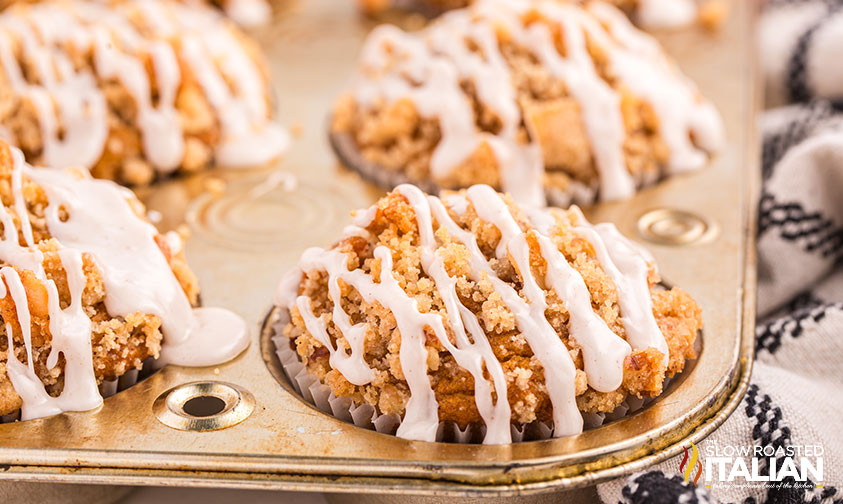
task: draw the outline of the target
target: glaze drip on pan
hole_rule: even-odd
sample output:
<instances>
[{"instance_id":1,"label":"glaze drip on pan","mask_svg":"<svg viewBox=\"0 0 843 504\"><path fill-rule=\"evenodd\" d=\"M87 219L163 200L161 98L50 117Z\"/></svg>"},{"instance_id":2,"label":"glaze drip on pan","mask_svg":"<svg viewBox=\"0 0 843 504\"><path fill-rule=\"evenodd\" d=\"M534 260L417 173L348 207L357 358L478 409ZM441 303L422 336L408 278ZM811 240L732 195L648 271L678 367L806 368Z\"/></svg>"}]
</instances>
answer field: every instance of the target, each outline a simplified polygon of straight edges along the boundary
<instances>
[{"instance_id":1,"label":"glaze drip on pan","mask_svg":"<svg viewBox=\"0 0 843 504\"><path fill-rule=\"evenodd\" d=\"M372 30L362 52L359 73L350 93L341 99L335 110L334 131L352 134L363 156L387 170L404 171L409 180L431 179L441 188L460 188L482 181L509 193L521 204L543 204L546 191L596 192L603 201L630 197L637 187L665 175L702 168L722 144L722 123L716 110L677 69L654 39L635 28L620 10L599 1L580 5L552 0L478 0L468 8L448 12L421 32L409 33L387 24Z\"/></svg>"},{"instance_id":2,"label":"glaze drip on pan","mask_svg":"<svg viewBox=\"0 0 843 504\"><path fill-rule=\"evenodd\" d=\"M97 384L105 378L113 378L151 356L172 364L204 366L232 359L248 345L248 329L236 314L217 308L192 308L197 293L195 278L185 264L178 235L161 236L139 213L143 208L131 192L109 181L93 179L85 171L34 168L25 163L22 152L3 143L0 147L0 162L5 186L0 216L4 235L0 241L0 291L6 343L5 372L14 391L24 420L69 411L94 409L102 401ZM4 408L9 409L7 384L0 383Z\"/></svg>"},{"instance_id":3,"label":"glaze drip on pan","mask_svg":"<svg viewBox=\"0 0 843 504\"><path fill-rule=\"evenodd\" d=\"M163 0L122 0L110 2L50 0L30 5L15 5L0 14L0 56L2 87L9 91L6 107L11 111L0 118L3 138L22 148L31 161L54 167L83 166L91 168L95 176L137 184L147 183L155 176L180 170L193 171L212 162L222 166L250 166L274 160L286 149L288 134L272 117L267 79L258 48L218 13L206 6Z\"/></svg>"},{"instance_id":4,"label":"glaze drip on pan","mask_svg":"<svg viewBox=\"0 0 843 504\"><path fill-rule=\"evenodd\" d=\"M590 225L575 206L572 210L520 208L488 186L476 185L440 199L423 193L413 185L401 185L371 208L359 213L340 241L330 249L309 248L279 286L276 304L290 311L291 321L283 330L309 370L330 387L335 394L375 406L382 412L402 416L397 435L409 439L433 441L441 421L455 421L462 427L473 422L485 424L485 443L511 443L511 425L540 420L552 424L555 437L581 433L584 412L611 411L628 395L659 395L664 378L682 370L686 358L694 358L693 343L701 324L699 309L691 298L679 289L659 290L651 256L607 224Z\"/></svg>"}]
</instances>

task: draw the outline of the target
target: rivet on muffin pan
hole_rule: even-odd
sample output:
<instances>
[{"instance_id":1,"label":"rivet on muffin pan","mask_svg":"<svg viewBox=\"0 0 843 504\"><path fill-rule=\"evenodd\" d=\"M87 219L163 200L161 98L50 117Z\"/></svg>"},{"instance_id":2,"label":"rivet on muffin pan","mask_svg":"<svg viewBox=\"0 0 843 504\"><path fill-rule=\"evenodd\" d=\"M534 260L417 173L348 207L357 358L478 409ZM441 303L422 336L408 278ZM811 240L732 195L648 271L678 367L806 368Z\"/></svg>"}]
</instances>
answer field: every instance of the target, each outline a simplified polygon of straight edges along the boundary
<instances>
[{"instance_id":1,"label":"rivet on muffin pan","mask_svg":"<svg viewBox=\"0 0 843 504\"><path fill-rule=\"evenodd\" d=\"M231 383L211 381L202 381L183 384L170 389L159 396L153 404L153 411L159 421L171 428L188 431L207 431L224 429L238 424L250 416L254 409L255 402L253 396L248 390Z\"/></svg>"},{"instance_id":2,"label":"rivet on muffin pan","mask_svg":"<svg viewBox=\"0 0 843 504\"><path fill-rule=\"evenodd\" d=\"M716 223L688 211L668 208L658 208L647 212L640 217L637 225L639 233L646 239L657 244L680 246L710 242L719 234L719 229Z\"/></svg>"}]
</instances>

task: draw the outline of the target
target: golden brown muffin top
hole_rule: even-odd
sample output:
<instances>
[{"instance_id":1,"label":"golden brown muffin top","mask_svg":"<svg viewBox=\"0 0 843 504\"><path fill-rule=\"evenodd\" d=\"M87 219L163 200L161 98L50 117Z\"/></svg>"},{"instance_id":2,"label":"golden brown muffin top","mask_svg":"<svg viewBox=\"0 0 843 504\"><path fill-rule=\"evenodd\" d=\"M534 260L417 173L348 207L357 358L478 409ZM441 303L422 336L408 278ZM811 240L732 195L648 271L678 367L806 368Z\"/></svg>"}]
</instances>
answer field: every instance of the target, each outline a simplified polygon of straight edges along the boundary
<instances>
[{"instance_id":1,"label":"golden brown muffin top","mask_svg":"<svg viewBox=\"0 0 843 504\"><path fill-rule=\"evenodd\" d=\"M33 168L25 164L22 153L0 141L0 222L4 234L0 243L0 315L3 321L0 334L0 415L22 408L25 419L62 411L91 409L101 401L96 383L115 378L140 365L143 360L160 355L164 334L178 342L180 335L179 312L190 314L198 296L197 280L185 260L179 235L160 235L144 216L144 207L131 192L107 181L94 180L82 170L66 171ZM25 380L32 380L33 386L25 387Z\"/></svg>"},{"instance_id":2,"label":"golden brown muffin top","mask_svg":"<svg viewBox=\"0 0 843 504\"><path fill-rule=\"evenodd\" d=\"M453 421L459 425L486 424L486 442L509 442L509 424L523 425L537 420L554 424L557 435L573 434L582 428L581 412L611 412L628 396L655 396L661 392L664 379L682 370L686 359L696 357L692 345L701 326L700 309L689 295L677 288L664 290L648 254L621 236L610 224L589 225L578 209L525 210L487 186L477 186L439 198L427 196L413 186L402 185L355 218L341 240L329 249L308 249L279 289L279 304L291 312L291 322L283 329L308 369L338 396L376 407L380 413L403 416L398 436L431 440L440 421Z\"/></svg>"},{"instance_id":3,"label":"golden brown muffin top","mask_svg":"<svg viewBox=\"0 0 843 504\"><path fill-rule=\"evenodd\" d=\"M351 135L362 157L390 172L402 172L407 180L421 185L432 182L439 188L463 188L480 182L510 193L519 203L540 204L547 190L567 194L576 201L609 200L630 197L636 188L664 175L702 168L722 142L722 126L719 115L666 55L655 39L635 28L620 10L601 2L478 0L467 8L449 12L418 32L406 32L387 24L372 30L361 52L359 74L350 91L339 100L334 111L333 132Z\"/></svg>"},{"instance_id":4,"label":"golden brown muffin top","mask_svg":"<svg viewBox=\"0 0 843 504\"><path fill-rule=\"evenodd\" d=\"M212 164L223 166L252 166L275 160L286 147L288 135L274 119L268 77L259 46L213 9L199 2L183 3L172 0L116 0L100 2L73 0L47 0L39 3L14 5L0 14L0 34L4 46L0 71L0 123L13 143L22 149L30 162L53 167L86 166L97 177L138 185L149 184L154 178L178 171L195 171Z\"/></svg>"}]
</instances>

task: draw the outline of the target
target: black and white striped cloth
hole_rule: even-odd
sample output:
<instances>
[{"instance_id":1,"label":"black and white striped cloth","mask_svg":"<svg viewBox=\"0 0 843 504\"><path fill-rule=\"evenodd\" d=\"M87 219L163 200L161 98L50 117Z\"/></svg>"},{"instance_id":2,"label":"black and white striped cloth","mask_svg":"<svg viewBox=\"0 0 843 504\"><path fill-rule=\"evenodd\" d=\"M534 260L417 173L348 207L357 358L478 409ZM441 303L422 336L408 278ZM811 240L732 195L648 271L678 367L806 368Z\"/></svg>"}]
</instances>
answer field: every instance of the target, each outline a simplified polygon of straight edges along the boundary
<instances>
[{"instance_id":1,"label":"black and white striped cloth","mask_svg":"<svg viewBox=\"0 0 843 504\"><path fill-rule=\"evenodd\" d=\"M759 317L756 332L756 362L747 396L724 425L698 446L703 453L713 445L780 447L821 444L823 448L823 481L810 481L806 488L796 484L771 487L757 484L751 488L740 479L727 486L698 487L686 482L680 470L681 456L629 477L599 485L598 492L603 502L616 503L816 503L843 504L843 0L768 0L761 19L759 48L768 108L761 116L763 188L760 202L758 239Z\"/></svg>"}]
</instances>

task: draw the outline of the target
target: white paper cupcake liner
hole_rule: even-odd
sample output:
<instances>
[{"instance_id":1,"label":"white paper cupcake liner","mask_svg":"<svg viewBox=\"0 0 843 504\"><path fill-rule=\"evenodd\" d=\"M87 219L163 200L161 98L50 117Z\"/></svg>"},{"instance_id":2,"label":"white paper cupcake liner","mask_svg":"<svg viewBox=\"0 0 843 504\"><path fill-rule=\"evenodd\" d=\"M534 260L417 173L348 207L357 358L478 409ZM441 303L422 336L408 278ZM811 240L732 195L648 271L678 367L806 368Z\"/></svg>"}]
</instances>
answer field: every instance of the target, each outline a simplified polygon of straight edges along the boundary
<instances>
[{"instance_id":1,"label":"white paper cupcake liner","mask_svg":"<svg viewBox=\"0 0 843 504\"><path fill-rule=\"evenodd\" d=\"M99 391L103 399L110 397L131 387L146 378L157 370L156 363L156 359L150 357L143 361L140 368L129 370L121 376L113 380L103 381L99 386ZM20 420L21 411L17 410L9 414L0 416L0 424L14 422Z\"/></svg>"},{"instance_id":2,"label":"white paper cupcake liner","mask_svg":"<svg viewBox=\"0 0 843 504\"><path fill-rule=\"evenodd\" d=\"M329 386L325 385L315 376L309 373L296 352L291 348L290 339L283 335L283 329L289 321L289 313L281 308L279 317L272 325L273 334L271 340L275 346L277 357L288 379L295 390L303 399L324 413L359 427L394 436L402 420L396 415L379 414L373 405L364 404L355 405L349 397L335 397ZM602 426L605 422L618 420L629 414L637 412L655 399L630 396L611 413L583 413L584 429L592 429ZM440 422L435 440L441 442L470 443L481 443L485 434L485 425L481 424L470 425L463 429L453 422ZM511 425L512 442L518 442L550 439L553 434L553 427L543 422L535 422L522 426ZM671 380L665 377L663 389L667 388Z\"/></svg>"}]
</instances>

